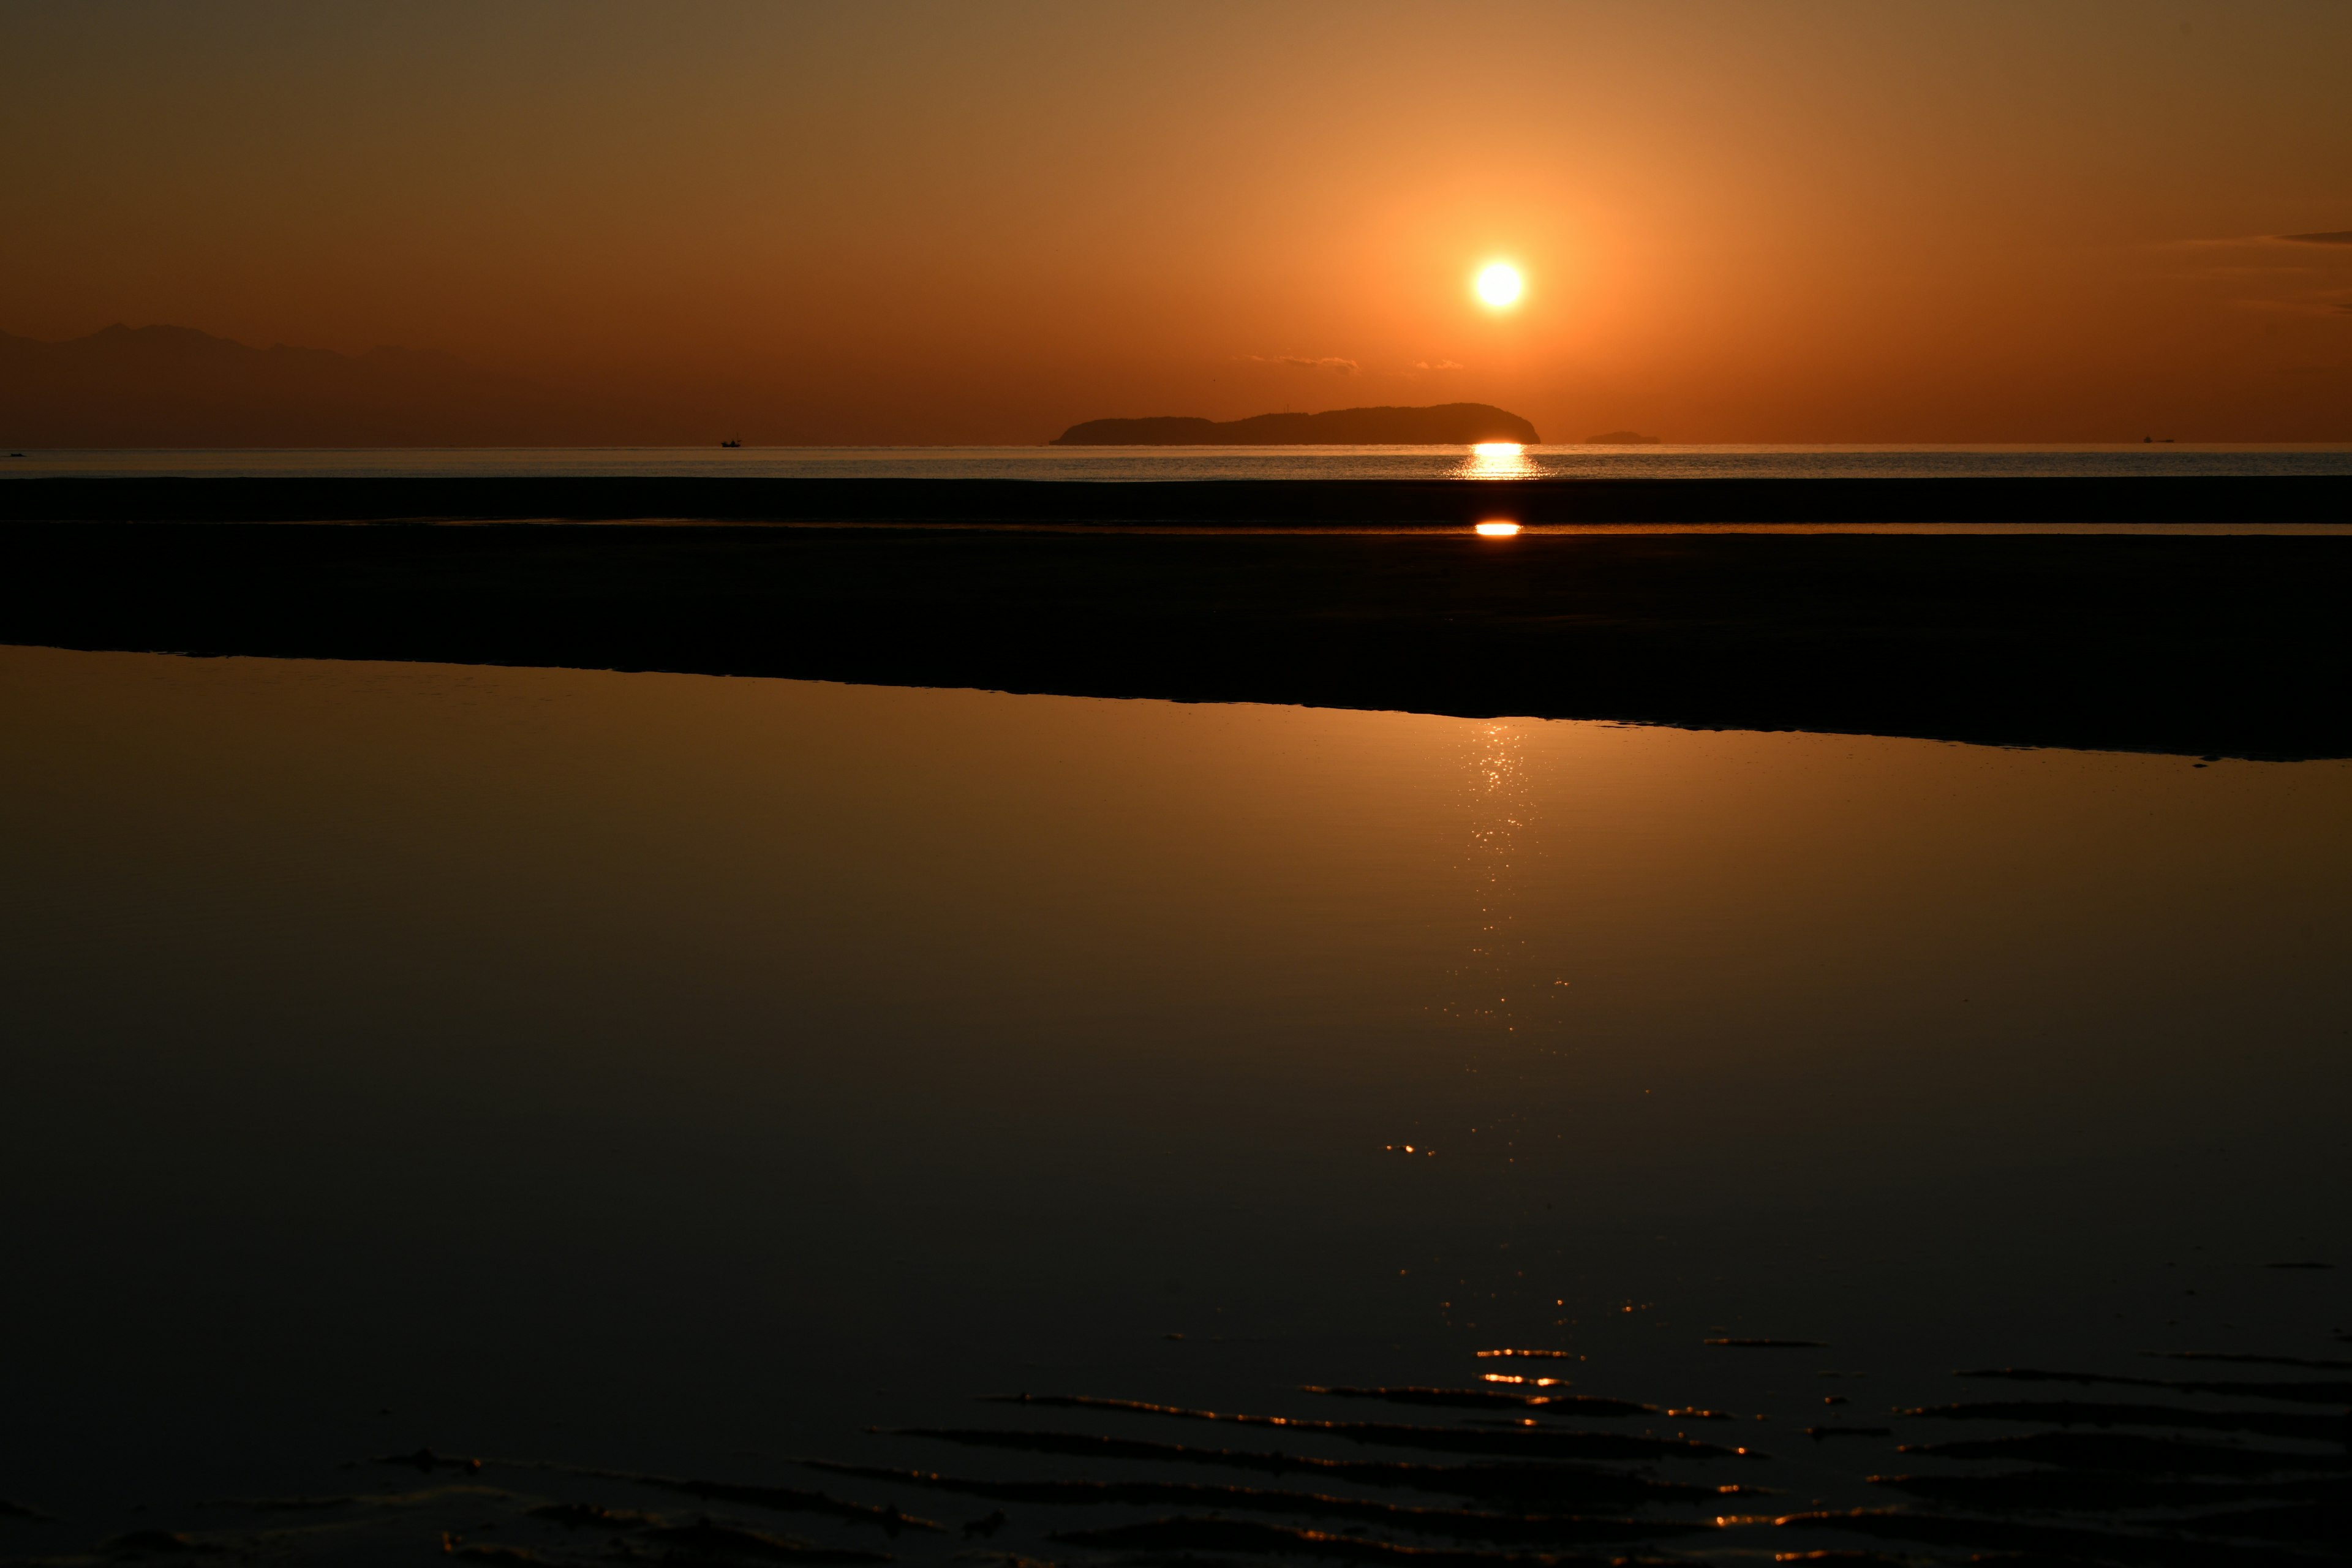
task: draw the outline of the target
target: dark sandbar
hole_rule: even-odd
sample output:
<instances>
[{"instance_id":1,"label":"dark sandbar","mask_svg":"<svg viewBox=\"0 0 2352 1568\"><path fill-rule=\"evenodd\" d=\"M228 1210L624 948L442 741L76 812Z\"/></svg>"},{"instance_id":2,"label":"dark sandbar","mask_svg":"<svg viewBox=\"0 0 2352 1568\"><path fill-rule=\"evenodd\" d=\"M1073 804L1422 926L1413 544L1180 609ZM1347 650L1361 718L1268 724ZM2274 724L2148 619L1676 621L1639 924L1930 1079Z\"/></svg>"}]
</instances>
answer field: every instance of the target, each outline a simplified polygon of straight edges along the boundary
<instances>
[{"instance_id":1,"label":"dark sandbar","mask_svg":"<svg viewBox=\"0 0 2352 1568\"><path fill-rule=\"evenodd\" d=\"M863 480L260 480L86 479L0 482L0 641L87 648L666 670L1062 693L1853 732L2231 756L2350 756L2352 538L2331 535L1530 534L1500 542L1470 536L1467 521L2341 521L2352 479L2162 479L1089 484ZM525 517L795 521L803 526L277 527L268 520ZM946 529L822 526L824 521L967 523ZM1213 531L1207 523L1307 527L1291 533ZM1339 531L1348 522L1411 529L1389 535Z\"/></svg>"},{"instance_id":2,"label":"dark sandbar","mask_svg":"<svg viewBox=\"0 0 2352 1568\"><path fill-rule=\"evenodd\" d=\"M1453 528L1492 517L1542 523L2297 523L2352 521L2352 476L2212 476L2154 477L1742 479L1344 479L1082 481L1077 480L678 477L263 478L97 477L20 479L0 483L0 521L278 521L496 520L957 522Z\"/></svg>"}]
</instances>

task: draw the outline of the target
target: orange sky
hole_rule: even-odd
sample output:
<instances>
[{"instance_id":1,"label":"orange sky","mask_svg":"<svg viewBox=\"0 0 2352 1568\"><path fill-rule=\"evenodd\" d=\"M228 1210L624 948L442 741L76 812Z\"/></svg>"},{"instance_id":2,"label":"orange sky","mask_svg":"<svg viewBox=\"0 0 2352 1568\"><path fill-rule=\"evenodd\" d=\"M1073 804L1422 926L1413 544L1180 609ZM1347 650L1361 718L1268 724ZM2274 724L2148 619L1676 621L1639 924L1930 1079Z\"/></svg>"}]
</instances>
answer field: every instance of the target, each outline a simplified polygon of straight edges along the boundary
<instances>
[{"instance_id":1,"label":"orange sky","mask_svg":"<svg viewBox=\"0 0 2352 1568\"><path fill-rule=\"evenodd\" d=\"M124 321L350 351L394 342L663 407L719 410L751 441L1033 441L1088 417L1480 400L1512 407L1557 440L1630 426L1678 440L2352 439L2352 247L2263 237L2352 228L2352 5L1969 4L696 6L11 5L0 9L0 330L56 339ZM1497 315L1471 296L1475 268L1499 257L1526 272L1525 302Z\"/></svg>"}]
</instances>

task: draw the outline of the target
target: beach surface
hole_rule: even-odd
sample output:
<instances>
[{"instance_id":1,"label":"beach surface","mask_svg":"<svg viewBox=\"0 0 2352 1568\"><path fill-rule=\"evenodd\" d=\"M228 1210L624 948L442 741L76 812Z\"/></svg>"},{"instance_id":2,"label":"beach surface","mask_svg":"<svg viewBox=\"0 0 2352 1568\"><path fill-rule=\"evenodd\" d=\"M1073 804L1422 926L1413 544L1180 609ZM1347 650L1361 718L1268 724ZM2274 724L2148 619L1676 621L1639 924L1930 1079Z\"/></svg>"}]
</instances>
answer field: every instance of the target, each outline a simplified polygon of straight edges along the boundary
<instances>
[{"instance_id":1,"label":"beach surface","mask_svg":"<svg viewBox=\"0 0 2352 1568\"><path fill-rule=\"evenodd\" d=\"M660 670L1058 693L1891 734L1989 742L2276 757L2352 755L2352 717L2330 697L2351 675L2352 538L2301 527L2347 494L2346 481L2233 479L2207 484L2097 480L1585 485L1108 485L603 481L25 481L0 488L16 523L0 532L0 642L80 648ZM2063 491L2079 518L2172 508L2177 524L2271 518L2272 533L1541 531L1561 510L1765 521L1776 515L2046 515L2026 500ZM470 526L285 526L264 519L591 517L602 510L700 522L478 522ZM1532 531L1486 540L1464 522L1508 503ZM711 522L740 512L781 526Z\"/></svg>"}]
</instances>

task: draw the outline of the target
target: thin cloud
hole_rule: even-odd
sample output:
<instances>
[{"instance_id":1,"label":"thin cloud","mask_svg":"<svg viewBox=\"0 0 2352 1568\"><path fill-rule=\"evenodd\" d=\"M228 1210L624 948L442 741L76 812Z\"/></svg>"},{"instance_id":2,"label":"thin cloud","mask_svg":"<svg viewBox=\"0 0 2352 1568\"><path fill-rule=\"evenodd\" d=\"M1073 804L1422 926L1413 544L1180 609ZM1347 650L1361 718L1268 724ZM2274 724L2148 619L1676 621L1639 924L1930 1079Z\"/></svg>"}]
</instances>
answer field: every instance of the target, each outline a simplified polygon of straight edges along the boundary
<instances>
[{"instance_id":1,"label":"thin cloud","mask_svg":"<svg viewBox=\"0 0 2352 1568\"><path fill-rule=\"evenodd\" d=\"M1249 355L1244 357L1251 363L1318 370L1326 370L1347 375L1356 374L1360 369L1360 363L1354 360L1333 356L1316 358L1288 355L1269 356Z\"/></svg>"},{"instance_id":2,"label":"thin cloud","mask_svg":"<svg viewBox=\"0 0 2352 1568\"><path fill-rule=\"evenodd\" d=\"M2147 242L2144 248L2156 251L2192 251L2273 245L2284 237L2264 234L2218 237L2193 237Z\"/></svg>"},{"instance_id":3,"label":"thin cloud","mask_svg":"<svg viewBox=\"0 0 2352 1568\"><path fill-rule=\"evenodd\" d=\"M2147 248L2156 251L2207 251L2273 247L2281 244L2335 246L2352 246L2352 230L2286 234L2253 234L2238 236L2184 238L2150 242Z\"/></svg>"},{"instance_id":4,"label":"thin cloud","mask_svg":"<svg viewBox=\"0 0 2352 1568\"><path fill-rule=\"evenodd\" d=\"M1459 370L1466 367L1460 363L1448 360L1438 362L1417 362L1415 369L1421 371L1442 371Z\"/></svg>"},{"instance_id":5,"label":"thin cloud","mask_svg":"<svg viewBox=\"0 0 2352 1568\"><path fill-rule=\"evenodd\" d=\"M2255 266L2215 266L2151 274L2150 276L2177 280L2191 281L2253 278L2304 277L2326 274L2327 269L2315 260L2305 263L2276 263Z\"/></svg>"},{"instance_id":6,"label":"thin cloud","mask_svg":"<svg viewBox=\"0 0 2352 1568\"><path fill-rule=\"evenodd\" d=\"M2244 297L2223 301L2227 309L2272 314L2306 317L2331 314L2352 309L2327 294L2305 293L2285 298Z\"/></svg>"}]
</instances>

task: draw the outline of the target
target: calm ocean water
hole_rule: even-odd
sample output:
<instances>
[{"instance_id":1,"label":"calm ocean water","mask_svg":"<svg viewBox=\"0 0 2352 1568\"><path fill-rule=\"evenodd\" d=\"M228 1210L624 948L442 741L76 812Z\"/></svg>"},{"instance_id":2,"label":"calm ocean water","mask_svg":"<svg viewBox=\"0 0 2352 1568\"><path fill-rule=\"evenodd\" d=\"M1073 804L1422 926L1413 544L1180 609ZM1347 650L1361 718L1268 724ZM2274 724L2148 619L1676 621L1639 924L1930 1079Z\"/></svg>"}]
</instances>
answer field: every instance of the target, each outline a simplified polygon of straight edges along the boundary
<instances>
[{"instance_id":1,"label":"calm ocean water","mask_svg":"<svg viewBox=\"0 0 2352 1568\"><path fill-rule=\"evenodd\" d=\"M1380 1559L1372 1536L1512 1568L1537 1549L1739 1564L1913 1529L1954 1563L2057 1522L2144 1521L2111 1562L2183 1563L2144 1509L2244 1510L2341 1486L2347 1274L2346 1227L2352 1164L2352 768L1241 705L1185 705L695 676L1 649L0 900L0 1552L67 1557L114 1535L279 1563L439 1561L443 1531L504 1561L788 1561L773 1533L918 1563L1156 1561L1223 1543ZM1927 1514L1780 1526L1776 1515L1906 1503ZM2093 1382L1955 1379L1954 1369L2029 1365ZM2017 1526L2009 1472L2054 1458Z\"/></svg>"},{"instance_id":2,"label":"calm ocean water","mask_svg":"<svg viewBox=\"0 0 2352 1568\"><path fill-rule=\"evenodd\" d=\"M1272 479L1895 477L2352 474L2352 445L2148 445L2120 446L1841 446L1508 447L983 447L221 449L27 451L0 458L0 475L173 475L346 477L620 475L858 478L988 478L1045 480L1122 480Z\"/></svg>"}]
</instances>

